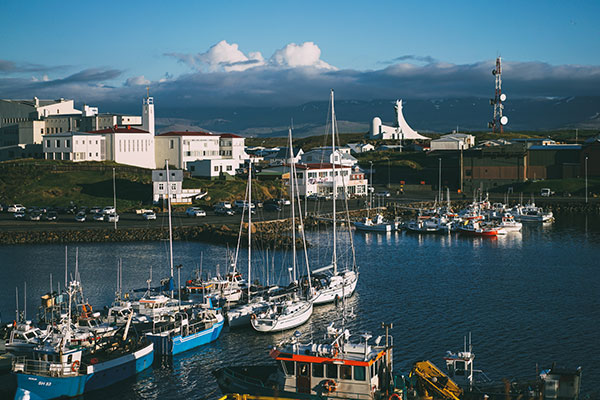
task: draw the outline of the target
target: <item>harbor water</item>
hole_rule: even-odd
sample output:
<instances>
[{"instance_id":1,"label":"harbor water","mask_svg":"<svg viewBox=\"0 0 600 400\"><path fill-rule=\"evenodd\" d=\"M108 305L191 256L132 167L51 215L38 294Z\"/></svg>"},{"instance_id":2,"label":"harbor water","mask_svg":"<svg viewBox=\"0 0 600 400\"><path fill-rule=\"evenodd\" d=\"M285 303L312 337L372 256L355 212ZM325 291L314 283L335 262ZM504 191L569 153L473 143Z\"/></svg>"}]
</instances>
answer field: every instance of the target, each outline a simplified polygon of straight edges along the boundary
<instances>
[{"instance_id":1,"label":"harbor water","mask_svg":"<svg viewBox=\"0 0 600 400\"><path fill-rule=\"evenodd\" d=\"M525 224L522 232L494 238L475 238L457 235L422 235L403 232L383 234L357 233L353 235L360 274L356 294L346 302L346 310L353 315L346 326L355 333L371 332L375 337L381 333L381 322L393 323L395 371L407 374L415 361L427 359L442 368L446 350L462 351L464 337L471 332L476 369L483 370L491 379L534 378L537 369L549 368L553 362L566 367L582 367L582 393L592 398L599 398L600 308L600 217L596 215L558 214L554 225ZM269 335L256 333L251 328L230 330L226 327L216 342L158 362L138 376L103 390L86 394L85 399L119 398L124 399L217 399L221 394L210 371L222 366L269 363L268 349L294 332ZM144 288L152 267L153 284L169 274L168 245L162 242L77 245L78 264L85 295L96 310L112 302L114 295L119 258L123 266L123 288ZM0 310L3 323L13 322L16 307L15 286L19 291L19 308L23 308L24 284L27 292L27 319L35 319L41 295L49 290L51 273L54 288L64 285L65 247L60 245L0 246L2 278L0 282ZM227 262L226 247L194 242L175 242L174 247L174 264L182 264L181 281L188 279L198 267L205 274L225 273ZM253 251L253 279L288 284L290 253L268 251L259 248ZM339 321L340 309L333 305L316 307L310 322L298 329L307 337L321 337L330 321ZM319 268L328 262L331 235L329 231L309 232L311 268ZM68 272L74 274L76 246L68 247ZM245 250L240 250L238 266L245 277L247 264ZM352 258L351 252L342 249L340 259ZM5 387L0 389L0 399L9 396ZM348 236L341 235L339 243L349 243ZM305 267L299 262L301 274Z\"/></svg>"}]
</instances>

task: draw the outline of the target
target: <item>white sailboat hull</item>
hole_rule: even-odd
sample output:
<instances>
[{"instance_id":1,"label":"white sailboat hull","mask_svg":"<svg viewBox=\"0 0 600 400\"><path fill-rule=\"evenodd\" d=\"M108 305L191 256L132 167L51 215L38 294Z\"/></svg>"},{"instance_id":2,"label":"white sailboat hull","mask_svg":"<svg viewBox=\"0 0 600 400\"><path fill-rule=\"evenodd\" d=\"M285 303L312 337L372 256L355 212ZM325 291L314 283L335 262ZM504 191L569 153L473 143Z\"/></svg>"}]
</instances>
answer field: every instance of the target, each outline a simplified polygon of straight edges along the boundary
<instances>
[{"instance_id":1,"label":"white sailboat hull","mask_svg":"<svg viewBox=\"0 0 600 400\"><path fill-rule=\"evenodd\" d=\"M294 328L303 324L309 319L313 311L313 305L312 301L302 301L306 304L295 312L288 315L278 315L274 318L265 317L265 318L258 317L251 319L251 325L256 331L265 333L282 331Z\"/></svg>"},{"instance_id":2,"label":"white sailboat hull","mask_svg":"<svg viewBox=\"0 0 600 400\"><path fill-rule=\"evenodd\" d=\"M344 283L343 285L339 284L332 287L323 288L319 290L317 290L312 300L314 305L319 305L331 303L344 297L348 297L352 296L356 288L358 277L354 271L349 271L343 274Z\"/></svg>"}]
</instances>

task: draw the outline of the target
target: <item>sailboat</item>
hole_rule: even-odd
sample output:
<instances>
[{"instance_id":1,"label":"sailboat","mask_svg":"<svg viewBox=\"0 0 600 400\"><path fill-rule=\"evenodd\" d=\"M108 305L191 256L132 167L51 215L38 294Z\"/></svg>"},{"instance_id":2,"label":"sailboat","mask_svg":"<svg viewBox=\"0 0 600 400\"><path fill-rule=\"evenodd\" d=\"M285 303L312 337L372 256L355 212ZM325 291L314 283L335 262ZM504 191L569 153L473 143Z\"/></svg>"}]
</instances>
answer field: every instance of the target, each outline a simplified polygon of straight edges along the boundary
<instances>
[{"instance_id":1,"label":"sailboat","mask_svg":"<svg viewBox=\"0 0 600 400\"><path fill-rule=\"evenodd\" d=\"M351 269L340 270L338 267L337 250L337 240L336 201L338 193L336 177L335 152L336 124L334 104L334 92L332 88L330 97L331 103L331 122L332 144L332 154L334 158L332 163L333 173L333 193L332 234L333 245L332 260L331 264L312 271L313 275L312 283L313 291L313 303L317 305L330 303L342 300L345 297L352 296L356 288L359 273L356 264L352 235L350 235L350 244L352 252L352 259L353 265Z\"/></svg>"},{"instance_id":2,"label":"sailboat","mask_svg":"<svg viewBox=\"0 0 600 400\"><path fill-rule=\"evenodd\" d=\"M219 310L212 307L211 300L207 297L207 304L200 307L181 308L181 285L178 281L178 311L173 314L174 320L165 324L154 326L152 332L145 334L154 345L156 353L160 355L174 355L216 340L219 336L224 324L224 319ZM171 201L169 175L168 160L166 164L169 226L169 246L170 280L171 284L173 280L173 262L171 212ZM172 285L170 299L174 299ZM180 280L180 274L178 273L178 280Z\"/></svg>"},{"instance_id":3,"label":"sailboat","mask_svg":"<svg viewBox=\"0 0 600 400\"><path fill-rule=\"evenodd\" d=\"M227 313L227 318L229 326L232 327L244 326L251 323L251 316L261 312L267 308L269 304L261 297L256 297L252 298L251 287L251 266L252 254L251 250L252 244L252 215L251 208L248 206L248 269L247 302L229 310ZM247 190L247 196L248 204L252 204L252 198L251 194L252 186L252 161L250 161L249 168ZM240 235L242 231L242 227L240 227ZM237 253L236 255L236 262L237 260Z\"/></svg>"},{"instance_id":4,"label":"sailboat","mask_svg":"<svg viewBox=\"0 0 600 400\"><path fill-rule=\"evenodd\" d=\"M311 298L312 291L309 265L306 247L306 242L302 220L302 213L299 211L301 230L304 247L304 255L308 277L307 282L307 288L303 285L298 286L292 293L283 295L281 298L270 302L267 309L257 314L253 314L251 318L252 327L259 332L277 332L294 328L303 324L309 319L313 311L313 302ZM296 273L297 269L296 256L296 226L295 207L297 187L295 163L293 161L293 155L290 154L290 181L292 232L292 258L293 284L297 284ZM289 133L289 143L290 153L292 152L292 133L290 128Z\"/></svg>"}]
</instances>

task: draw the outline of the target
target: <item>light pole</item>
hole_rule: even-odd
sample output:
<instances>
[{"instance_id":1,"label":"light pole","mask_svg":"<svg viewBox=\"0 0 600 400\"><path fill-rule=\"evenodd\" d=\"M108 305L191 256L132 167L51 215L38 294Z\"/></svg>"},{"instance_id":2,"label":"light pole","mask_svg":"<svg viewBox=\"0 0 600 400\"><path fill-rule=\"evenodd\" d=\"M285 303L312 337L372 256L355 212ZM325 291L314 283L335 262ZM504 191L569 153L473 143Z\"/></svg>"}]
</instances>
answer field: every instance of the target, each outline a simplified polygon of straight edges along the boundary
<instances>
[{"instance_id":1,"label":"light pole","mask_svg":"<svg viewBox=\"0 0 600 400\"><path fill-rule=\"evenodd\" d=\"M372 173L373 175L373 170L372 165L373 167L373 161L369 161L370 165L370 178L369 197L369 210L372 204L372 196L374 189L373 184L373 180Z\"/></svg>"},{"instance_id":2,"label":"light pole","mask_svg":"<svg viewBox=\"0 0 600 400\"><path fill-rule=\"evenodd\" d=\"M439 174L438 191L438 201L442 202L441 195L441 163L442 159L440 158L438 158L439 162Z\"/></svg>"},{"instance_id":3,"label":"light pole","mask_svg":"<svg viewBox=\"0 0 600 400\"><path fill-rule=\"evenodd\" d=\"M588 202L588 161L588 156L586 156L585 159L585 199L586 205Z\"/></svg>"}]
</instances>

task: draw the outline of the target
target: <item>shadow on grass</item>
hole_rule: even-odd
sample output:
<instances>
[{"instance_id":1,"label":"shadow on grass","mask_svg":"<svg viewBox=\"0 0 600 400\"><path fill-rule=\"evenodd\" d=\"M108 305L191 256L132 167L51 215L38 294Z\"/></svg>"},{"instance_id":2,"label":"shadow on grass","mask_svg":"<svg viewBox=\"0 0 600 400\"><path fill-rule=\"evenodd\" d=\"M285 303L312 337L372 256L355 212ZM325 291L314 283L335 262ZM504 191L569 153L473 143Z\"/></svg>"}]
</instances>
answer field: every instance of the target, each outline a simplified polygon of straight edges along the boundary
<instances>
[{"instance_id":1,"label":"shadow on grass","mask_svg":"<svg viewBox=\"0 0 600 400\"><path fill-rule=\"evenodd\" d=\"M123 200L138 201L144 203L150 202L152 198L152 185L136 182L132 182L128 180L116 179L116 195L118 199ZM82 188L81 193L91 196L103 198L111 198L113 195L113 181L111 179L94 183L78 185Z\"/></svg>"}]
</instances>

